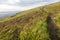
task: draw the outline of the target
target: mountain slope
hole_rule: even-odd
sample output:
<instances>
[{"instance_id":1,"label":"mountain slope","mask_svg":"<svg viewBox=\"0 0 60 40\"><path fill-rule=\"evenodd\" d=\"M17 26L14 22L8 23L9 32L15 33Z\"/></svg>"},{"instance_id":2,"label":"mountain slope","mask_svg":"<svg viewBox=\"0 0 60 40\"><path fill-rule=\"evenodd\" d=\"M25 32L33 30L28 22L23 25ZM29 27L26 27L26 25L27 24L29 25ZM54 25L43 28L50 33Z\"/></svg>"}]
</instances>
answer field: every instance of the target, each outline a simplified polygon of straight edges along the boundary
<instances>
[{"instance_id":1,"label":"mountain slope","mask_svg":"<svg viewBox=\"0 0 60 40\"><path fill-rule=\"evenodd\" d=\"M4 19L0 21L0 40L60 40L60 24L59 26L60 22L60 8L59 4L60 6L60 2L59 2L52 4L41 7L40 7L33 9L21 12L15 15Z\"/></svg>"}]
</instances>

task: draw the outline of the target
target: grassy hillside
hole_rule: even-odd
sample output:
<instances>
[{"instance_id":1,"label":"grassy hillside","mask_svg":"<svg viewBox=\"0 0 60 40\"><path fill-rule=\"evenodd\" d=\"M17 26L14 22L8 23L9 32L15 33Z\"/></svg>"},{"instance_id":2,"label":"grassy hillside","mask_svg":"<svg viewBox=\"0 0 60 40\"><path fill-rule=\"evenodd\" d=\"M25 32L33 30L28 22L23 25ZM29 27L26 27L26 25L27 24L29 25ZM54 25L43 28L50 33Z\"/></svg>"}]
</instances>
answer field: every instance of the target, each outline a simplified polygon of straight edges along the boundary
<instances>
[{"instance_id":1,"label":"grassy hillside","mask_svg":"<svg viewBox=\"0 0 60 40\"><path fill-rule=\"evenodd\" d=\"M0 40L60 40L60 5L59 7L60 3L59 1L58 3L56 3L48 5L41 7L40 7L33 9L21 12L19 12L19 13L12 16L4 19L2 20L0 20Z\"/></svg>"}]
</instances>

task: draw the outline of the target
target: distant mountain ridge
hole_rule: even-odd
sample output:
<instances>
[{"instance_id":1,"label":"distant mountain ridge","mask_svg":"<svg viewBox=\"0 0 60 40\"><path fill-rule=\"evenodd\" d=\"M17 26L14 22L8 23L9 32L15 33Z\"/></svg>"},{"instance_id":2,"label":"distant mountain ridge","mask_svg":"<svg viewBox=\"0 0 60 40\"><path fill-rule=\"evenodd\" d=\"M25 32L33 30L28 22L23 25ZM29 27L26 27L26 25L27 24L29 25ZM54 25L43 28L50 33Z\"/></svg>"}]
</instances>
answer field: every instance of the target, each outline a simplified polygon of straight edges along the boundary
<instances>
[{"instance_id":1,"label":"distant mountain ridge","mask_svg":"<svg viewBox=\"0 0 60 40\"><path fill-rule=\"evenodd\" d=\"M17 13L19 11L9 11L5 12L0 12L0 19L4 19L5 18L13 15Z\"/></svg>"}]
</instances>

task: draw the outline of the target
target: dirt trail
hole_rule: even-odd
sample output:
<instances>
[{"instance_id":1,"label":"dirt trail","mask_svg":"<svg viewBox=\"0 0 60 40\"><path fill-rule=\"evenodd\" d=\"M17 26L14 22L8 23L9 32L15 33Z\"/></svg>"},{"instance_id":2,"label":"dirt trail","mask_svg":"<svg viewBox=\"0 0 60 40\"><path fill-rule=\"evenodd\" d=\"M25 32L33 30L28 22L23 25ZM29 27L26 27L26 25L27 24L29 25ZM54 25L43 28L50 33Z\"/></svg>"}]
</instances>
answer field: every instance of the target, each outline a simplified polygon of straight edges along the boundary
<instances>
[{"instance_id":1,"label":"dirt trail","mask_svg":"<svg viewBox=\"0 0 60 40\"><path fill-rule=\"evenodd\" d=\"M41 10L45 12L49 14L48 15L46 19L48 31L50 36L51 40L60 40L60 38L58 38L56 32L57 34L58 29L57 31L57 26L54 22L53 17L56 15L54 13L50 12L45 8L43 7L42 9L44 10Z\"/></svg>"},{"instance_id":2,"label":"dirt trail","mask_svg":"<svg viewBox=\"0 0 60 40\"><path fill-rule=\"evenodd\" d=\"M48 26L48 30L50 33L49 32L51 40L60 40L60 38L58 38L56 34L57 30L57 27L52 18L50 14L49 16L48 14L47 19L46 21L48 25L47 28Z\"/></svg>"}]
</instances>

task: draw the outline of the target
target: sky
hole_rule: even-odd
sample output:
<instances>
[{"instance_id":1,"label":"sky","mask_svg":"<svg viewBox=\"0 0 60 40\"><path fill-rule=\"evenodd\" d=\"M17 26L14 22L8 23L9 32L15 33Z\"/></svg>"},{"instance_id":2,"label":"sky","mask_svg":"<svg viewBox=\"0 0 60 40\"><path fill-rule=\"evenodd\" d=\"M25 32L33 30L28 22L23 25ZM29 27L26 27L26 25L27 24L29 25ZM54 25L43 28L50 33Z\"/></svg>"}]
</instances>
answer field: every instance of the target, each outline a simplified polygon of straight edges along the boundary
<instances>
[{"instance_id":1,"label":"sky","mask_svg":"<svg viewBox=\"0 0 60 40\"><path fill-rule=\"evenodd\" d=\"M52 3L52 2L56 2L60 0L0 0L0 12L13 11L21 11L29 9L40 6Z\"/></svg>"},{"instance_id":2,"label":"sky","mask_svg":"<svg viewBox=\"0 0 60 40\"><path fill-rule=\"evenodd\" d=\"M56 2L60 1L60 0L0 0L0 18L4 18L5 17L10 16L18 12L27 10L37 7L46 5Z\"/></svg>"}]
</instances>

